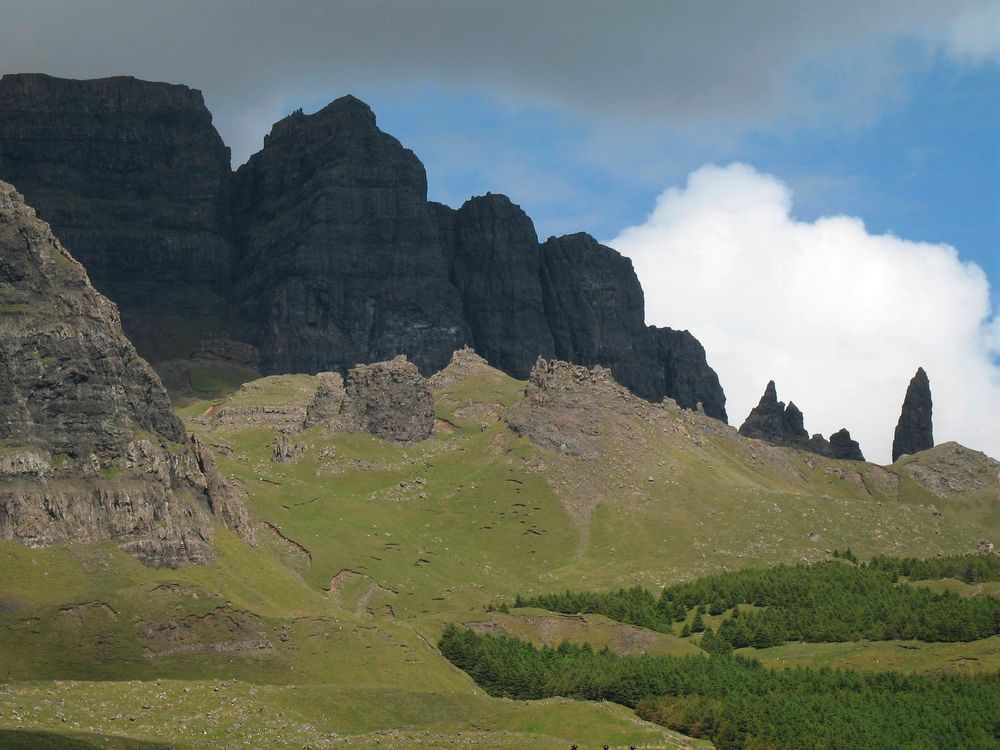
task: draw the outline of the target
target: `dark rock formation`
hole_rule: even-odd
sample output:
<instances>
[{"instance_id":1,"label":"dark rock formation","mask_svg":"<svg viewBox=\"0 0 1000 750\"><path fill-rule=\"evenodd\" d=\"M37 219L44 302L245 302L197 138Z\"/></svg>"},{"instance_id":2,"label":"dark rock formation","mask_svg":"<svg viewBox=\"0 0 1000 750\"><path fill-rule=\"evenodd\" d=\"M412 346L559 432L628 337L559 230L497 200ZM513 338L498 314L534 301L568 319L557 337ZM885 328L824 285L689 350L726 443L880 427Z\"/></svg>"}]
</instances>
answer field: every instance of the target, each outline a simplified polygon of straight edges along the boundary
<instances>
[{"instance_id":1,"label":"dark rock formation","mask_svg":"<svg viewBox=\"0 0 1000 750\"><path fill-rule=\"evenodd\" d=\"M405 354L425 375L440 370L461 345L472 345L491 365L524 379L538 355L609 368L620 382L650 401L669 396L688 409L701 404L707 414L725 420L725 396L700 344L689 332L645 327L643 293L629 260L583 233L555 238L539 246L531 220L504 195L475 197L457 210L426 201L426 172L416 156L376 126L375 116L365 104L347 95L312 115L297 112L275 124L262 149L232 176L228 155L198 92L185 87L120 78L76 82L35 75L14 75L0 81L0 177L16 180L91 271L97 286L120 305L127 330L173 388L184 390L192 366L204 364L274 373L337 371L344 376L352 366Z\"/></svg>"},{"instance_id":2,"label":"dark rock formation","mask_svg":"<svg viewBox=\"0 0 1000 750\"><path fill-rule=\"evenodd\" d=\"M98 290L115 301L121 310L126 332L144 355L157 360L183 356L200 337L229 337L227 293L230 283L229 207L228 188L231 177L229 151L215 130L200 93L185 86L152 83L125 77L85 81L67 80L41 75L5 75L0 81L0 178L16 185L86 269Z\"/></svg>"},{"instance_id":3,"label":"dark rock formation","mask_svg":"<svg viewBox=\"0 0 1000 750\"><path fill-rule=\"evenodd\" d=\"M244 255L239 292L241 314L254 322L263 372L345 371L357 363L379 361L403 352L426 373L445 367L452 352L467 340L460 297L450 278L448 264L439 242L437 224L426 198L426 176L417 156L377 128L373 112L363 103L348 95L311 116L297 112L274 125L262 150L237 172L235 186L239 239Z\"/></svg>"},{"instance_id":4,"label":"dark rock formation","mask_svg":"<svg viewBox=\"0 0 1000 750\"><path fill-rule=\"evenodd\" d=\"M706 415L726 422L725 395L716 373L708 364L705 350L699 341L687 330L678 330L650 326L647 330L646 339L653 338L651 374L651 380L633 379L623 373L618 377L638 394L651 400L667 395L676 401L682 408L695 409L700 404Z\"/></svg>"},{"instance_id":5,"label":"dark rock formation","mask_svg":"<svg viewBox=\"0 0 1000 750\"><path fill-rule=\"evenodd\" d=\"M837 459L863 461L865 460L858 442L852 439L850 433L845 427L830 436L829 443L832 457Z\"/></svg>"},{"instance_id":6,"label":"dark rock formation","mask_svg":"<svg viewBox=\"0 0 1000 750\"><path fill-rule=\"evenodd\" d=\"M0 537L17 539L35 546L63 540L88 541L111 539L149 565L166 566L210 560L214 514L250 540L253 532L238 500L224 489L224 483L201 447L188 445L184 428L170 410L165 390L148 364L140 358L122 332L116 307L92 287L85 272L8 183L0 182L0 457Z\"/></svg>"},{"instance_id":7,"label":"dark rock formation","mask_svg":"<svg viewBox=\"0 0 1000 750\"><path fill-rule=\"evenodd\" d=\"M849 460L864 460L859 444L850 438L850 433L844 428L832 435L829 441L820 434L815 434L810 437L804 426L804 415L792 401L787 406L777 399L775 383L770 380L759 403L750 413L739 430L740 435L764 440L775 445L788 447L804 450L828 457Z\"/></svg>"},{"instance_id":8,"label":"dark rock formation","mask_svg":"<svg viewBox=\"0 0 1000 750\"><path fill-rule=\"evenodd\" d=\"M811 436L804 447L804 449L814 453L828 457L833 457L833 450L830 442L819 433L816 433Z\"/></svg>"},{"instance_id":9,"label":"dark rock formation","mask_svg":"<svg viewBox=\"0 0 1000 750\"><path fill-rule=\"evenodd\" d=\"M777 399L775 382L771 380L768 384L758 404L750 413L739 429L740 435L764 440L773 444L804 448L809 440L809 435L804 428L804 420L801 411L791 402L787 407Z\"/></svg>"},{"instance_id":10,"label":"dark rock formation","mask_svg":"<svg viewBox=\"0 0 1000 750\"><path fill-rule=\"evenodd\" d=\"M416 366L402 355L389 361L360 366L350 369L346 383L346 409L359 428L379 438L401 442L417 441L431 437L434 425L434 402L427 380L420 374Z\"/></svg>"},{"instance_id":11,"label":"dark rock formation","mask_svg":"<svg viewBox=\"0 0 1000 750\"><path fill-rule=\"evenodd\" d=\"M707 415L726 421L725 397L716 375L707 364L703 348L690 333L646 326L644 322L644 295L630 260L611 248L599 244L586 233L548 239L541 247L544 305L554 341L555 355L559 359L587 366L601 365L610 369L616 379L639 395L655 402L668 395L685 408L693 409L701 402Z\"/></svg>"},{"instance_id":12,"label":"dark rock formation","mask_svg":"<svg viewBox=\"0 0 1000 750\"><path fill-rule=\"evenodd\" d=\"M932 398L927 374L921 366L911 380L906 392L899 419L895 431L892 449L892 457L893 463L903 455L916 453L934 447L932 420Z\"/></svg>"},{"instance_id":13,"label":"dark rock formation","mask_svg":"<svg viewBox=\"0 0 1000 750\"><path fill-rule=\"evenodd\" d=\"M449 257L451 278L461 294L465 321L468 327L472 347L490 362L517 378L526 379L537 356L551 356L554 350L552 334L545 314L540 273L540 252L533 224L526 214L505 196L492 194L468 200L457 212L442 206L437 208L445 250Z\"/></svg>"}]
</instances>

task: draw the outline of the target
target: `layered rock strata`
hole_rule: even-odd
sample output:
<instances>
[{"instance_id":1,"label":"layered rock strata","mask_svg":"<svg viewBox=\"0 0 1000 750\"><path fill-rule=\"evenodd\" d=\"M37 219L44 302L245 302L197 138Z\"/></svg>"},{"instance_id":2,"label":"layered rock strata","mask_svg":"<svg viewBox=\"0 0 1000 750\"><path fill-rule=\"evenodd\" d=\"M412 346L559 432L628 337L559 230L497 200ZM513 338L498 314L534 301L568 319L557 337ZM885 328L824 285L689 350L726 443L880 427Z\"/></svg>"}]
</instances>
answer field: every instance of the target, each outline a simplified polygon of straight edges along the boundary
<instances>
[{"instance_id":1,"label":"layered rock strata","mask_svg":"<svg viewBox=\"0 0 1000 750\"><path fill-rule=\"evenodd\" d=\"M232 336L227 300L231 277L229 215L230 157L199 92L185 86L147 82L128 77L83 81L61 79L43 75L5 75L0 81L0 178L14 184L84 266L97 289L119 305L127 334L143 355L157 360L183 356L200 339Z\"/></svg>"},{"instance_id":2,"label":"layered rock strata","mask_svg":"<svg viewBox=\"0 0 1000 750\"><path fill-rule=\"evenodd\" d=\"M76 262L10 184L0 182L0 487L0 537L40 546L64 540L85 541L113 540L148 565L174 567L184 562L204 563L212 558L213 520L218 519L249 541L253 533L245 509L214 467L209 454L200 445L189 443L183 427L170 410L167 395L153 370L136 353L122 331L116 307L92 287L82 266Z\"/></svg>"}]
</instances>

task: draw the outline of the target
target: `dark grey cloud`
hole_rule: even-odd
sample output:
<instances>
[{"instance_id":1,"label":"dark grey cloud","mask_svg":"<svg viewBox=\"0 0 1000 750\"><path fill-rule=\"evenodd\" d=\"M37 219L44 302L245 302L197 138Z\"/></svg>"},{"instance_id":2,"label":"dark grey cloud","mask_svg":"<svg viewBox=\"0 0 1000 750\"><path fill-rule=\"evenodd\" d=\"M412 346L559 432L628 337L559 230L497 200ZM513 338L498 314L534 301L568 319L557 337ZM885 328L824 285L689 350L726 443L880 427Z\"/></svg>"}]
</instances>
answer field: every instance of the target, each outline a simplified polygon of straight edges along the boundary
<instances>
[{"instance_id":1,"label":"dark grey cloud","mask_svg":"<svg viewBox=\"0 0 1000 750\"><path fill-rule=\"evenodd\" d=\"M283 3L246 0L128 0L33 0L29 3L4 1L0 23L0 72L44 72L73 78L120 74L184 83L202 89L237 160L245 156L282 105L320 90L348 91L360 86L437 84L486 91L509 100L566 106L584 115L657 119L676 127L757 127L786 117L825 117L833 113L861 116L891 88L899 42L937 43L966 0L737 0L508 0L499 3L470 0L291 0Z\"/></svg>"}]
</instances>

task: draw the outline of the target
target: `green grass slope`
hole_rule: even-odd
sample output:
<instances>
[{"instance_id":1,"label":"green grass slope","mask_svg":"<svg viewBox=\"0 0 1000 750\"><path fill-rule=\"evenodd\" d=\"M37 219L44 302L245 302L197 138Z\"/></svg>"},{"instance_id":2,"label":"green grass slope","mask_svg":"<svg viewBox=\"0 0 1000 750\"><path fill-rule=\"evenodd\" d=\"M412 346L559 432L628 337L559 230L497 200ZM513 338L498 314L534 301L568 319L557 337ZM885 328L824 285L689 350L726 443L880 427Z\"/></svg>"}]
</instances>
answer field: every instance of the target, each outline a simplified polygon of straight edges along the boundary
<instances>
[{"instance_id":1,"label":"green grass slope","mask_svg":"<svg viewBox=\"0 0 1000 750\"><path fill-rule=\"evenodd\" d=\"M214 449L220 469L242 487L261 540L254 549L218 529L216 561L210 566L151 571L107 544L32 549L0 542L0 731L51 733L83 747L116 747L121 738L186 747L559 747L600 744L682 748L694 742L642 721L620 707L561 701L521 703L490 698L440 656L434 645L447 622L478 623L543 644L560 638L609 646L624 653L683 653L696 647L671 635L636 632L596 618L563 623L536 612L484 613L486 605L569 588L603 589L640 584L653 588L718 570L824 558L835 548L921 557L969 551L982 538L999 536L998 487L982 477L953 491L945 482L956 456L927 452L889 468L833 461L752 442L702 415L621 398L597 387L583 395L591 411L584 426L553 397L540 417L558 435L589 440L594 450L582 455L518 435L503 420L507 409L536 408L524 401L525 384L484 367L435 377L437 429L431 439L412 445L388 444L364 434L329 433L317 428L287 436L297 449L292 461L273 460L280 429L263 421L240 423L238 411L274 406L287 415L308 402L316 379L304 376L264 378L228 397L189 402L179 409L190 429ZM927 654L935 665L957 655ZM228 406L236 418L215 419Z\"/></svg>"}]
</instances>

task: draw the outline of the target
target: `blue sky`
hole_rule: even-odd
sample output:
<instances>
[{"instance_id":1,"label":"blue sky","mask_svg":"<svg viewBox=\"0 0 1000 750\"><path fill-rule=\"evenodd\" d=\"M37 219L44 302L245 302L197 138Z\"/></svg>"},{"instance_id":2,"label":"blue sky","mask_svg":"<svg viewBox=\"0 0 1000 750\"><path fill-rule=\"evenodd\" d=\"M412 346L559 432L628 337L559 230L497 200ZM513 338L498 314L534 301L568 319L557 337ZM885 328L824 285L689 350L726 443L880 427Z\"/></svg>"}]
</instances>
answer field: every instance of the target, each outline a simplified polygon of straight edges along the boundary
<instances>
[{"instance_id":1,"label":"blue sky","mask_svg":"<svg viewBox=\"0 0 1000 750\"><path fill-rule=\"evenodd\" d=\"M917 58L874 112L847 124L841 121L759 127L702 138L644 122L633 128L579 115L564 107L514 106L483 91L453 91L427 82L401 90L390 87L360 88L355 92L375 109L381 127L417 153L427 168L430 198L455 206L486 191L505 192L533 218L540 237L585 230L605 240L646 217L662 189L682 183L689 172L706 163L746 162L785 181L794 191L796 216L807 221L835 213L861 217L871 231L955 246L963 257L980 265L993 280L994 300L1000 292L1000 67L994 63L961 64L940 53L929 60ZM315 111L341 92L289 100L282 109ZM594 155L595 143L604 143L605 153ZM615 139L620 139L620 161L616 162ZM644 144L638 155L630 141Z\"/></svg>"}]
</instances>

